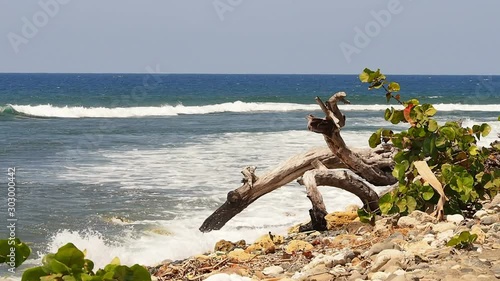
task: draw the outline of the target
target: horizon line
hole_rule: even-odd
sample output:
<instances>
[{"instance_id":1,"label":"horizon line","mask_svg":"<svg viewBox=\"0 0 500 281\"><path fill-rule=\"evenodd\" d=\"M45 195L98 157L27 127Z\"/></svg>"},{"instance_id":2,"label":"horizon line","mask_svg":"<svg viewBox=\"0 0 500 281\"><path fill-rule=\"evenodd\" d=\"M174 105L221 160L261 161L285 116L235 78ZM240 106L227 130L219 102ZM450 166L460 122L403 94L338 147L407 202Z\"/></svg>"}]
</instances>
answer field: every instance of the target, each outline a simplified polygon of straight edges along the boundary
<instances>
[{"instance_id":1,"label":"horizon line","mask_svg":"<svg viewBox=\"0 0 500 281\"><path fill-rule=\"evenodd\" d=\"M2 74L98 74L121 75L305 75L342 75L347 76L354 75L358 76L360 73L218 73L196 72L160 72L156 73L140 72L0 72L0 76ZM500 74L424 74L419 73L409 74L402 74L388 73L384 75L399 76L500 76Z\"/></svg>"}]
</instances>

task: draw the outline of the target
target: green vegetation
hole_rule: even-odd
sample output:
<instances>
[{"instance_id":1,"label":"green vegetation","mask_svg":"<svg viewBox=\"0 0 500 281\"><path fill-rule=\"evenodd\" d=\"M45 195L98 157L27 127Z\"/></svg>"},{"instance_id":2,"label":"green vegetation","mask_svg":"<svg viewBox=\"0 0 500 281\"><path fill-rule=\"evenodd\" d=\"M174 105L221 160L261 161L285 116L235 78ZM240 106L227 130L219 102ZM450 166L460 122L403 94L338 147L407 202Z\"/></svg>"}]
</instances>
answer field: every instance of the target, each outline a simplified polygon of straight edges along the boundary
<instances>
[{"instance_id":1,"label":"green vegetation","mask_svg":"<svg viewBox=\"0 0 500 281\"><path fill-rule=\"evenodd\" d=\"M52 253L45 256L42 260L42 266L31 268L25 271L22 277L22 281L113 281L151 281L151 277L147 269L137 264L131 267L120 265L120 261L116 258L108 265L94 273L94 263L90 260L84 258L84 253L77 248L71 243L69 243L58 249L57 253Z\"/></svg>"},{"instance_id":2,"label":"green vegetation","mask_svg":"<svg viewBox=\"0 0 500 281\"><path fill-rule=\"evenodd\" d=\"M477 146L477 141L491 133L491 127L487 124L475 125L471 128L464 128L459 121L451 121L440 125L433 117L438 111L430 104L422 104L416 99L402 101L400 94L394 94L400 91L399 83L389 82L380 70L374 71L366 68L359 76L360 82L369 83L369 89L384 88L387 101L395 100L405 108L399 109L392 107L385 110L384 118L393 124L408 123L410 128L399 133L395 133L391 130L382 128L376 131L369 139L369 145L373 148L382 143L390 143L400 151L394 156L395 166L392 174L399 182L399 188L381 197L379 202L380 210L383 214L392 214L399 213L405 215L417 209L424 211L436 208L440 196L430 184L419 177L419 173L413 163L417 161L426 161L428 165L441 184L446 196L444 210L445 214L460 213L469 206L477 203L478 199L487 197L492 198L500 191L500 172L499 168L491 169L485 168L485 163L491 153L500 153L500 147L496 144L490 149ZM360 210L365 221L370 219L370 214Z\"/></svg>"},{"instance_id":3,"label":"green vegetation","mask_svg":"<svg viewBox=\"0 0 500 281\"><path fill-rule=\"evenodd\" d=\"M151 281L151 276L147 269L137 264L130 267L122 265L117 257L108 265L94 273L94 264L91 260L83 258L86 255L71 243L69 243L58 249L57 253L52 253L45 256L42 260L42 266L27 269L23 274L22 281ZM17 268L28 258L31 253L31 249L17 238L11 239L0 240L0 263L5 263L13 268Z\"/></svg>"},{"instance_id":4,"label":"green vegetation","mask_svg":"<svg viewBox=\"0 0 500 281\"><path fill-rule=\"evenodd\" d=\"M452 247L454 247L460 249L467 249L471 247L477 238L479 236L476 234L472 234L468 231L464 231L450 239L450 241L445 245Z\"/></svg>"},{"instance_id":5,"label":"green vegetation","mask_svg":"<svg viewBox=\"0 0 500 281\"><path fill-rule=\"evenodd\" d=\"M11 239L0 240L0 263L5 263L12 268L17 268L28 258L31 253L31 249L26 244L22 242L17 238Z\"/></svg>"}]
</instances>

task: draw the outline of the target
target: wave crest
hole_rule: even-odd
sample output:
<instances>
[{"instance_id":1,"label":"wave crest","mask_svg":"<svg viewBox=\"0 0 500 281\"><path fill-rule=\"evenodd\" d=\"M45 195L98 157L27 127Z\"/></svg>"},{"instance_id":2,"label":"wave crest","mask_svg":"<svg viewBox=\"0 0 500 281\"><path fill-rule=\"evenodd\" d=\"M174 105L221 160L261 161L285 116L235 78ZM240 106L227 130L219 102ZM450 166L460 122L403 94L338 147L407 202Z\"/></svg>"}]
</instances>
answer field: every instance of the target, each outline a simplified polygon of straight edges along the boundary
<instances>
[{"instance_id":1,"label":"wave crest","mask_svg":"<svg viewBox=\"0 0 500 281\"><path fill-rule=\"evenodd\" d=\"M148 107L118 107L114 108L98 107L69 106L37 105L12 105L0 106L0 116L7 115L48 118L117 118L174 116L185 114L205 114L231 112L238 113L265 112L314 111L318 111L319 107L315 104L277 103L253 102L247 102L238 101L225 103L199 106L167 105ZM436 104L435 106L438 111L473 111L500 112L500 104L479 105L463 104ZM377 104L371 105L339 105L343 111L383 111L391 105Z\"/></svg>"}]
</instances>

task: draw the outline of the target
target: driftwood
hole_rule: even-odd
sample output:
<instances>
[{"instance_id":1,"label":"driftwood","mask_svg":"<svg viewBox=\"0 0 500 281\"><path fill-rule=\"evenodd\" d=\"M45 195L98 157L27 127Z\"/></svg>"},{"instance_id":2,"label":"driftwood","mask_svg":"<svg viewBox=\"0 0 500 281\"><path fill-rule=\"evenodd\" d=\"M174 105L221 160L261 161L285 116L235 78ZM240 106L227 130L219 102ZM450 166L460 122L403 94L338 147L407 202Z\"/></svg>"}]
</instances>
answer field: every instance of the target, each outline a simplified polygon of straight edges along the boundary
<instances>
[{"instance_id":1,"label":"driftwood","mask_svg":"<svg viewBox=\"0 0 500 281\"><path fill-rule=\"evenodd\" d=\"M348 148L340 134L340 129L345 125L346 119L337 106L338 101L347 102L345 93L341 92L334 95L324 104L317 96L316 101L326 116L325 118L317 118L311 115L307 116L309 131L323 134L328 148L315 148L305 153L293 156L273 170L258 178L255 174L255 167L246 167L242 172L244 176L243 185L228 193L226 202L204 221L200 228L201 232L206 232L220 229L232 218L257 199L266 194L301 177L299 183L305 185L308 197L314 207L310 211L312 228L319 230L327 229L324 217L327 213L322 197L317 188L321 185L338 187L352 193L360 198L366 208L373 211L378 210L378 196L373 189L373 185L380 186L392 185L397 181L391 174L393 166L392 156L395 152L389 147L376 150Z\"/></svg>"}]
</instances>

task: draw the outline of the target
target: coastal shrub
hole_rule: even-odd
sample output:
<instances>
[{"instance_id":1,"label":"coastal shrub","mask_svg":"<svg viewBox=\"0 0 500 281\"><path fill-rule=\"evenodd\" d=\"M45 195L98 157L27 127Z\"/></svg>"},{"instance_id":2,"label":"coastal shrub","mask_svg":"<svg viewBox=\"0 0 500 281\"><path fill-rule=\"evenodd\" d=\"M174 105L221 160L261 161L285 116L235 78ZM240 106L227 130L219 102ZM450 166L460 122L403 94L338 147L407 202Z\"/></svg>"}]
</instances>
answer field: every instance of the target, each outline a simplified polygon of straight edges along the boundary
<instances>
[{"instance_id":1,"label":"coastal shrub","mask_svg":"<svg viewBox=\"0 0 500 281\"><path fill-rule=\"evenodd\" d=\"M151 281L151 277L147 269L137 264L131 267L120 265L120 261L116 258L109 264L104 267L104 269L100 269L94 272L94 263L90 260L84 258L85 254L71 243L69 243L58 249L57 253L51 253L46 255L42 260L42 266L27 269L23 274L22 281L113 281Z\"/></svg>"},{"instance_id":2,"label":"coastal shrub","mask_svg":"<svg viewBox=\"0 0 500 281\"><path fill-rule=\"evenodd\" d=\"M17 238L10 239L6 239L0 240L0 264L5 263L12 268L16 268L20 266L29 256L31 254L31 250L29 246L22 242Z\"/></svg>"},{"instance_id":3,"label":"coastal shrub","mask_svg":"<svg viewBox=\"0 0 500 281\"><path fill-rule=\"evenodd\" d=\"M383 143L390 143L400 151L394 156L395 165L392 174L398 181L398 188L382 196L379 201L380 211L384 214L393 214L398 213L405 215L415 210L420 210L424 211L435 208L440 196L429 184L418 177L418 172L413 162L424 160L442 185L447 199L444 206L444 214L462 213L471 206L478 209L477 203L480 198L492 198L500 191L500 168L488 168L485 164L489 156L500 153L500 145L494 144L491 148L479 147L477 141L491 133L491 127L486 123L475 125L471 128L463 127L460 121L450 121L440 125L433 117L438 111L430 104L422 104L416 99L403 101L400 95L400 85L395 82L389 82L380 70L374 71L367 68L359 76L360 81L369 84L369 89L384 88L387 101L395 100L402 108L391 107L385 110L384 115L385 120L393 124L405 123L409 125L408 129L396 133L389 129L382 128L373 133L369 139L369 145L373 148ZM370 214L365 211L359 210L365 221L370 218Z\"/></svg>"}]
</instances>

